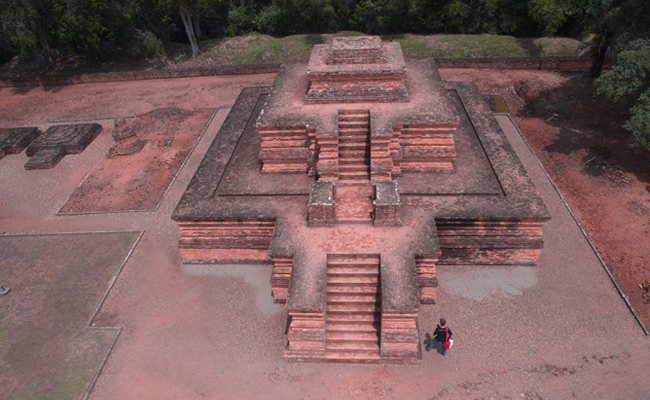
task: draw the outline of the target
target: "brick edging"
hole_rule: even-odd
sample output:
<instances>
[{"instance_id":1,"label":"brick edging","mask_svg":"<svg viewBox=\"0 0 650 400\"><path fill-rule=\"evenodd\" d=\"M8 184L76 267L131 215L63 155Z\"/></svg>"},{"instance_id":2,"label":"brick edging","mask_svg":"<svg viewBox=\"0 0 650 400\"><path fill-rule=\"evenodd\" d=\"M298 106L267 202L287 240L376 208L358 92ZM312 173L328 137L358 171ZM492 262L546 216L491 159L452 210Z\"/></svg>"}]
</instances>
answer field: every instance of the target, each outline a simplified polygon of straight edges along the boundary
<instances>
[{"instance_id":1,"label":"brick edging","mask_svg":"<svg viewBox=\"0 0 650 400\"><path fill-rule=\"evenodd\" d=\"M68 75L34 78L8 78L0 77L0 87L29 87L66 85L88 83L93 83L187 77L260 74L267 73L277 73L281 63L257 64L176 70L125 71L79 75ZM462 68L495 69L553 70L575 71L588 70L591 66L591 58L579 57L524 57L510 58L503 57L499 58L435 58L437 68Z\"/></svg>"},{"instance_id":2,"label":"brick edging","mask_svg":"<svg viewBox=\"0 0 650 400\"><path fill-rule=\"evenodd\" d=\"M272 73L277 73L280 66L278 62L273 64L256 64L236 66L212 67L181 70L158 70L136 71L126 71L80 75L68 75L34 78L15 78L15 79L0 77L0 87L22 87L55 86L88 83L97 83L136 80L161 79L183 77L217 76L222 75L242 75Z\"/></svg>"},{"instance_id":3,"label":"brick edging","mask_svg":"<svg viewBox=\"0 0 650 400\"><path fill-rule=\"evenodd\" d=\"M592 62L591 58L581 57L514 57L512 58L500 57L498 58L436 58L435 63L438 68L465 68L488 69L510 69L533 70L546 70L569 71L590 70Z\"/></svg>"}]
</instances>

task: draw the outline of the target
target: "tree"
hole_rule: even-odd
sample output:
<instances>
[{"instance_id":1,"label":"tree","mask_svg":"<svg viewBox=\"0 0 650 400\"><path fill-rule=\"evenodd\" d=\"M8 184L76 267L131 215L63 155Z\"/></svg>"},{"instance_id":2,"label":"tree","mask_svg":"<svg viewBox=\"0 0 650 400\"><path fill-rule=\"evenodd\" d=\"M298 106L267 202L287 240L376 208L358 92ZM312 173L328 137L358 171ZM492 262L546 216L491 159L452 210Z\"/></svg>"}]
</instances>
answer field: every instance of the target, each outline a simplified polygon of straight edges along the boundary
<instances>
[{"instance_id":1,"label":"tree","mask_svg":"<svg viewBox=\"0 0 650 400\"><path fill-rule=\"evenodd\" d=\"M200 21L200 17L208 14L220 0L160 0L160 7L177 8L184 26L185 31L191 46L192 57L196 57L200 52L198 44L198 40L201 36Z\"/></svg>"},{"instance_id":2,"label":"tree","mask_svg":"<svg viewBox=\"0 0 650 400\"><path fill-rule=\"evenodd\" d=\"M631 146L642 146L650 150L650 17L650 3L646 0L594 0L595 5L600 5L604 12L601 18L601 22L608 33L606 44L610 46L614 55L615 62L611 69L603 73L596 81L597 93L605 96L616 102L624 98L635 100L629 111L631 116L624 126L632 135L630 142Z\"/></svg>"},{"instance_id":3,"label":"tree","mask_svg":"<svg viewBox=\"0 0 650 400\"><path fill-rule=\"evenodd\" d=\"M616 64L610 69L604 72L597 81L597 93L616 101L629 96L637 96L636 102L630 109L631 118L625 123L624 128L632 133L631 144L634 147L642 146L650 150L650 39L638 39L629 43L618 55Z\"/></svg>"},{"instance_id":4,"label":"tree","mask_svg":"<svg viewBox=\"0 0 650 400\"><path fill-rule=\"evenodd\" d=\"M317 33L332 32L336 26L336 17L331 0L273 0L271 5L264 8L259 15L259 27L262 31L283 36L288 35L304 33Z\"/></svg>"}]
</instances>

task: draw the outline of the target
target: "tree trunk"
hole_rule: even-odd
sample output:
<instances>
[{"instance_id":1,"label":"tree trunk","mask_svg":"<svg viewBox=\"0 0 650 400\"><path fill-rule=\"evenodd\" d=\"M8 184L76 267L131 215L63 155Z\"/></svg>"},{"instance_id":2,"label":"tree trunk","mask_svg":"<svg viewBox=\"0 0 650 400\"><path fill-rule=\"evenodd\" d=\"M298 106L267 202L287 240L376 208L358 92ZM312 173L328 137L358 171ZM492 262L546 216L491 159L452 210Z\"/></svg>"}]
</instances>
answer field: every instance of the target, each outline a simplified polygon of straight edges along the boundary
<instances>
[{"instance_id":1,"label":"tree trunk","mask_svg":"<svg viewBox=\"0 0 650 400\"><path fill-rule=\"evenodd\" d=\"M196 57L200 52L197 42L193 25L191 13L186 10L182 5L179 5L180 14L184 24L184 26L190 42L192 51L192 57Z\"/></svg>"},{"instance_id":2,"label":"tree trunk","mask_svg":"<svg viewBox=\"0 0 650 400\"><path fill-rule=\"evenodd\" d=\"M601 74L603 67L610 57L611 53L611 46L606 43L599 45L597 50L592 57L592 65L590 69L590 74L592 78L598 78Z\"/></svg>"},{"instance_id":3,"label":"tree trunk","mask_svg":"<svg viewBox=\"0 0 650 400\"><path fill-rule=\"evenodd\" d=\"M200 40L202 36L200 24L200 20L198 15L194 15L192 18L193 20L193 24L195 35L198 41L199 40Z\"/></svg>"},{"instance_id":4,"label":"tree trunk","mask_svg":"<svg viewBox=\"0 0 650 400\"><path fill-rule=\"evenodd\" d=\"M245 8L245 0L240 0L240 8L243 8L241 9Z\"/></svg>"}]
</instances>

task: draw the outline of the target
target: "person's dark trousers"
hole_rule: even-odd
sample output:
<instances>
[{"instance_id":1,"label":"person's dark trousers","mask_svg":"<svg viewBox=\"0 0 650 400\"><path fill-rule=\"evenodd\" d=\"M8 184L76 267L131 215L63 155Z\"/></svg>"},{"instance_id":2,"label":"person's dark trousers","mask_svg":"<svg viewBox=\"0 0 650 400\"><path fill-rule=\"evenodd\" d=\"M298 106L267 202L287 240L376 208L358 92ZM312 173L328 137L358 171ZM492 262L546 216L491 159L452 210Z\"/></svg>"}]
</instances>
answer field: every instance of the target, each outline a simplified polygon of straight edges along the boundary
<instances>
[{"instance_id":1,"label":"person's dark trousers","mask_svg":"<svg viewBox=\"0 0 650 400\"><path fill-rule=\"evenodd\" d=\"M431 349L435 347L437 343L443 343L438 341L434 338L432 338L429 343L425 348L427 351L431 351ZM444 348L444 342L443 345L443 351L442 355L445 356L447 355L447 350L449 349Z\"/></svg>"}]
</instances>

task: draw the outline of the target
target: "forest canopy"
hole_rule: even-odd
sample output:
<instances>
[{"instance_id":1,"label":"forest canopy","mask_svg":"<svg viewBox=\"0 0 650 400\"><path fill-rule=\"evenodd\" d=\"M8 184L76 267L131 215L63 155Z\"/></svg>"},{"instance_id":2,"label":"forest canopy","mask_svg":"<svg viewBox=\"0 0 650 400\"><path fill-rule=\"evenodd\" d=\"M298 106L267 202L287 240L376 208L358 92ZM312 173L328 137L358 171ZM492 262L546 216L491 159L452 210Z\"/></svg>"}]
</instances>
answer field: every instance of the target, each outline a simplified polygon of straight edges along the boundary
<instances>
[{"instance_id":1,"label":"forest canopy","mask_svg":"<svg viewBox=\"0 0 650 400\"><path fill-rule=\"evenodd\" d=\"M109 59L147 57L161 52L166 42L189 42L194 45L196 40L258 32L279 36L312 33L328 33L344 30L356 30L371 34L412 33L505 34L520 37L531 37L555 35L578 35L584 31L587 12L593 0L305 0L8 0L0 0L0 56L7 58L17 54L25 60L39 54L50 60L59 55L79 54L102 60Z\"/></svg>"}]
</instances>

